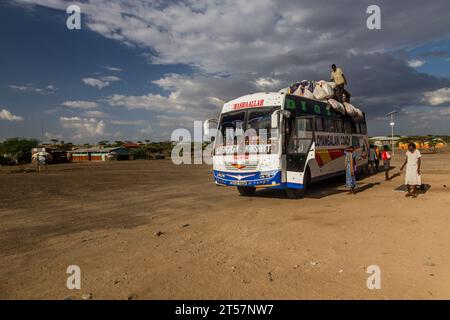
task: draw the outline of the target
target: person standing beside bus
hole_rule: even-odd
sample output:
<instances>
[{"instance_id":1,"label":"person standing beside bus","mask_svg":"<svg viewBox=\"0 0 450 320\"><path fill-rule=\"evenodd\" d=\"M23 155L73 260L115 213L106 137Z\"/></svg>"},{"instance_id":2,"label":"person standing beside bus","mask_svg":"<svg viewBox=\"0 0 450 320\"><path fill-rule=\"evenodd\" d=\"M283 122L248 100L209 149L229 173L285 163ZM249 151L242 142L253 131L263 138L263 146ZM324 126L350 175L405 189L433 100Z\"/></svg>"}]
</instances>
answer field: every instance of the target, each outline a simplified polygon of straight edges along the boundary
<instances>
[{"instance_id":1,"label":"person standing beside bus","mask_svg":"<svg viewBox=\"0 0 450 320\"><path fill-rule=\"evenodd\" d=\"M413 198L417 198L417 188L422 184L421 179L420 171L421 163L421 154L414 143L410 143L408 146L408 150L406 153L406 157L405 161L400 170L403 171L406 164L406 170L405 185L407 185L408 193L404 196L408 197L412 196Z\"/></svg>"},{"instance_id":2,"label":"person standing beside bus","mask_svg":"<svg viewBox=\"0 0 450 320\"><path fill-rule=\"evenodd\" d=\"M374 147L376 156L375 161L375 167L377 173L379 170L380 159L382 158L381 152L378 146L376 146Z\"/></svg>"},{"instance_id":3,"label":"person standing beside bus","mask_svg":"<svg viewBox=\"0 0 450 320\"><path fill-rule=\"evenodd\" d=\"M376 153L374 146L375 145L370 145L369 148L368 160L368 164L369 174L374 174L374 169L377 156Z\"/></svg>"},{"instance_id":4,"label":"person standing beside bus","mask_svg":"<svg viewBox=\"0 0 450 320\"><path fill-rule=\"evenodd\" d=\"M356 194L357 190L356 174L357 168L357 164L356 162L358 159L353 146L351 146L344 150L345 158L346 182L346 184L349 190L349 194Z\"/></svg>"},{"instance_id":5,"label":"person standing beside bus","mask_svg":"<svg viewBox=\"0 0 450 320\"><path fill-rule=\"evenodd\" d=\"M391 156L388 151L389 149L387 145L386 144L383 148L383 150L381 156L383 160L383 164L385 173L385 179L386 181L390 180L389 176L390 162Z\"/></svg>"},{"instance_id":6,"label":"person standing beside bus","mask_svg":"<svg viewBox=\"0 0 450 320\"><path fill-rule=\"evenodd\" d=\"M335 93L335 99L340 102L342 103L343 101L344 88L347 84L347 80L341 68L337 68L335 64L334 64L330 67L332 68L330 81L334 82L336 84Z\"/></svg>"}]
</instances>

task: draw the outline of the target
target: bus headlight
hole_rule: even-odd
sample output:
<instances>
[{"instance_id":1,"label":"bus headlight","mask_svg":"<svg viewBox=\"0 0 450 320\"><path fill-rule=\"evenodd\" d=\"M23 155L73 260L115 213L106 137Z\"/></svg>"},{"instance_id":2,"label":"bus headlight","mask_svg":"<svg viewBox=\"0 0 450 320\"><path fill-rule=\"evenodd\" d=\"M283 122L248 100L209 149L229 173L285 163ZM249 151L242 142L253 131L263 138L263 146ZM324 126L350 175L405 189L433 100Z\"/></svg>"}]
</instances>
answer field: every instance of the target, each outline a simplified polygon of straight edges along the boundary
<instances>
[{"instance_id":1,"label":"bus headlight","mask_svg":"<svg viewBox=\"0 0 450 320\"><path fill-rule=\"evenodd\" d=\"M265 171L260 173L260 178L263 179L270 179L274 177L277 173L279 171Z\"/></svg>"},{"instance_id":2,"label":"bus headlight","mask_svg":"<svg viewBox=\"0 0 450 320\"><path fill-rule=\"evenodd\" d=\"M225 178L227 176L225 174L221 173L217 173L217 177L221 178Z\"/></svg>"}]
</instances>

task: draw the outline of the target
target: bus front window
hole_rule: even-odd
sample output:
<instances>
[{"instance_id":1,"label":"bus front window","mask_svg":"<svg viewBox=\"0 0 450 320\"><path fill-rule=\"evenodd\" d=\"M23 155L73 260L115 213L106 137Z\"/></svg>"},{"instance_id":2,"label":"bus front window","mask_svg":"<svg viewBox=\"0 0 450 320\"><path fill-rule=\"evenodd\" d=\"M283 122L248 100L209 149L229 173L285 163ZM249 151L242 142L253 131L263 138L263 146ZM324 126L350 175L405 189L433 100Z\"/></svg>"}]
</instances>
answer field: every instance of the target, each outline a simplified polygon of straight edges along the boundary
<instances>
[{"instance_id":1,"label":"bus front window","mask_svg":"<svg viewBox=\"0 0 450 320\"><path fill-rule=\"evenodd\" d=\"M245 118L245 113L246 112L242 111L240 112L232 113L224 115L221 119L219 127L219 131L220 131L222 135L222 139L220 140L224 141L226 138L227 131L231 131L233 135L237 132L235 131L243 129L243 126Z\"/></svg>"}]
</instances>

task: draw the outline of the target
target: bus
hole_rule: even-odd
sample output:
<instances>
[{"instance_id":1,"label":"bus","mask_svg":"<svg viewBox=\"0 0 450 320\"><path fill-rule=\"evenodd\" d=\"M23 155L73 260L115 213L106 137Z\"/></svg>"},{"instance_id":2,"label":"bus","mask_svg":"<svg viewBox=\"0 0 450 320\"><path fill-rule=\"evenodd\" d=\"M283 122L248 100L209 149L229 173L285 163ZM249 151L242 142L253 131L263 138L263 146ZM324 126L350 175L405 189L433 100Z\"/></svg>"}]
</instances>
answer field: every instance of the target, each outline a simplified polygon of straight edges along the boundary
<instances>
[{"instance_id":1,"label":"bus","mask_svg":"<svg viewBox=\"0 0 450 320\"><path fill-rule=\"evenodd\" d=\"M242 196L252 196L258 188L286 189L287 198L301 198L310 184L319 181L345 174L344 149L350 146L356 147L358 174L367 169L369 149L365 114L361 112L362 116L355 118L347 114L336 111L326 100L322 101L311 99L301 96L283 93L257 93L237 98L224 104L219 120L207 120L204 127L208 134L212 124L216 134L213 149L213 172L216 185L221 186L235 187ZM236 138L226 139L229 130L236 131L256 130L257 134L262 131L266 132L263 140L259 135L256 139L244 139L245 149L240 152ZM251 157L256 151L257 157Z\"/></svg>"}]
</instances>

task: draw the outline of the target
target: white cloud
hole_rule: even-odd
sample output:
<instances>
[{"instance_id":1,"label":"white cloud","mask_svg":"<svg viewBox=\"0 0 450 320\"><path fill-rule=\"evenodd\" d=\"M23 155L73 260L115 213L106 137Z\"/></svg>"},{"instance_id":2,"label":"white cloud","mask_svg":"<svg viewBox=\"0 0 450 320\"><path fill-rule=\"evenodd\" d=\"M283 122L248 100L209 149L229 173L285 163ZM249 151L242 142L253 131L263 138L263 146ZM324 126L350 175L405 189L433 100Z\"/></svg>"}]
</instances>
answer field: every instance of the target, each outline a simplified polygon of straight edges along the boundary
<instances>
[{"instance_id":1,"label":"white cloud","mask_svg":"<svg viewBox=\"0 0 450 320\"><path fill-rule=\"evenodd\" d=\"M47 140L57 139L55 140L62 140L64 139L63 135L59 133L55 133L46 132L45 131L44 136Z\"/></svg>"},{"instance_id":2,"label":"white cloud","mask_svg":"<svg viewBox=\"0 0 450 320\"><path fill-rule=\"evenodd\" d=\"M278 79L276 79L268 77L262 77L257 79L253 82L256 88L260 90L273 90L280 89L280 87L282 84L282 82Z\"/></svg>"},{"instance_id":3,"label":"white cloud","mask_svg":"<svg viewBox=\"0 0 450 320\"><path fill-rule=\"evenodd\" d=\"M116 72L120 72L123 70L120 68L110 66L106 66L105 68L110 71Z\"/></svg>"},{"instance_id":4,"label":"white cloud","mask_svg":"<svg viewBox=\"0 0 450 320\"><path fill-rule=\"evenodd\" d=\"M107 118L110 116L104 112L96 110L91 110L84 112L84 114L82 114L86 117L93 118Z\"/></svg>"},{"instance_id":5,"label":"white cloud","mask_svg":"<svg viewBox=\"0 0 450 320\"><path fill-rule=\"evenodd\" d=\"M275 72L296 66L309 67L324 61L328 67L330 60L340 61L343 55L351 53L368 53L379 52L412 46L434 39L445 37L441 30L449 30L450 24L449 19L437 19L438 23L421 24L415 23L423 17L424 13L420 0L410 0L407 4L399 5L393 2L383 3L383 11L391 13L383 18L383 30L388 30L377 34L369 33L361 19L370 1L366 0L358 6L347 5L346 10L342 10L342 5L336 2L318 2L290 0L273 1L269 0L227 0L223 1L211 0L150 1L145 0L87 0L82 3L83 12L86 16L86 26L91 30L111 39L119 41L127 45L140 47L151 50L150 60L155 63L167 64L182 63L197 67L204 73L222 72L227 74L268 70ZM441 16L448 8L448 0L437 0L428 4L425 13L429 16ZM65 11L68 2L61 0L16 0L20 2L37 4ZM328 12L334 12L331 18Z\"/></svg>"},{"instance_id":6,"label":"white cloud","mask_svg":"<svg viewBox=\"0 0 450 320\"><path fill-rule=\"evenodd\" d=\"M107 101L111 106L120 107L124 107L128 109L139 109L168 113L175 113L179 116L187 115L196 117L200 120L215 114L219 111L224 102L226 97L230 98L228 92L241 90L246 86L251 90L252 84L246 80L238 79L224 79L220 77L197 75L187 75L169 74L158 80L151 82L157 85L163 90L168 91L167 95L154 94L150 93L146 95L138 96L129 96L116 94L108 97Z\"/></svg>"},{"instance_id":7,"label":"white cloud","mask_svg":"<svg viewBox=\"0 0 450 320\"><path fill-rule=\"evenodd\" d=\"M121 80L119 77L115 76L102 76L104 77L96 78L83 78L82 81L85 84L92 87L97 88L100 90L108 86L113 82L119 81Z\"/></svg>"},{"instance_id":8,"label":"white cloud","mask_svg":"<svg viewBox=\"0 0 450 320\"><path fill-rule=\"evenodd\" d=\"M140 96L128 96L115 94L108 98L108 103L112 106L120 106L125 107L128 109L160 110L166 111L170 111L170 107L176 110L181 111L185 110L185 107L177 103L177 98L173 96L171 97L165 97L161 95L157 94L151 94Z\"/></svg>"},{"instance_id":9,"label":"white cloud","mask_svg":"<svg viewBox=\"0 0 450 320\"><path fill-rule=\"evenodd\" d=\"M417 68L422 66L426 63L425 62L424 60L413 59L408 61L408 65L413 68Z\"/></svg>"},{"instance_id":10,"label":"white cloud","mask_svg":"<svg viewBox=\"0 0 450 320\"><path fill-rule=\"evenodd\" d=\"M5 109L1 109L0 112L0 120L13 121L22 121L26 120L21 116L18 116L13 114L9 111Z\"/></svg>"},{"instance_id":11,"label":"white cloud","mask_svg":"<svg viewBox=\"0 0 450 320\"><path fill-rule=\"evenodd\" d=\"M94 118L69 117L60 117L60 122L62 127L66 129L73 129L74 131L73 139L78 139L76 140L85 139L91 139L103 136L105 131L105 124L103 120L98 120Z\"/></svg>"},{"instance_id":12,"label":"white cloud","mask_svg":"<svg viewBox=\"0 0 450 320\"><path fill-rule=\"evenodd\" d=\"M104 76L106 77L102 77L102 81L110 82L119 81L120 79L119 77L115 76Z\"/></svg>"},{"instance_id":13,"label":"white cloud","mask_svg":"<svg viewBox=\"0 0 450 320\"><path fill-rule=\"evenodd\" d=\"M450 101L450 87L445 87L447 88L443 88L433 91L425 92L424 95L424 101L434 106L442 104Z\"/></svg>"},{"instance_id":14,"label":"white cloud","mask_svg":"<svg viewBox=\"0 0 450 320\"><path fill-rule=\"evenodd\" d=\"M82 81L85 84L89 86L98 88L100 90L109 85L110 83L106 81L98 80L100 79L90 78L83 78Z\"/></svg>"},{"instance_id":15,"label":"white cloud","mask_svg":"<svg viewBox=\"0 0 450 320\"><path fill-rule=\"evenodd\" d=\"M441 116L450 116L450 108L445 108L447 109L443 109L439 111Z\"/></svg>"},{"instance_id":16,"label":"white cloud","mask_svg":"<svg viewBox=\"0 0 450 320\"><path fill-rule=\"evenodd\" d=\"M160 127L179 128L193 128L194 122L195 121L201 121L202 119L186 115L184 116L173 116L163 115L159 115L156 117L158 120L158 124Z\"/></svg>"},{"instance_id":17,"label":"white cloud","mask_svg":"<svg viewBox=\"0 0 450 320\"><path fill-rule=\"evenodd\" d=\"M55 93L58 89L52 85L48 85L42 88L36 87L33 84L29 83L25 85L13 85L15 84L8 85L9 88L15 91L24 92L28 92L35 93L43 95L47 95Z\"/></svg>"},{"instance_id":18,"label":"white cloud","mask_svg":"<svg viewBox=\"0 0 450 320\"><path fill-rule=\"evenodd\" d=\"M438 18L435 23L418 24L423 15L444 17L448 7L448 0L438 0L431 2L424 8L419 0L412 0L399 4L390 0L383 4L383 11L390 13L383 18L383 32L372 33L365 28L365 9L371 1L365 0L357 6L347 5L346 10L342 10L342 4L335 1L322 2L290 0L273 1L269 0L181 0L177 1L117 0L85 0L82 4L86 25L92 31L130 46L137 46L148 53L148 58L152 63L169 64L187 64L195 70L193 75L168 75L153 83L165 90L168 94L112 95L106 100L113 106L148 110L160 115L173 112L164 124L175 123L178 117L202 118L218 115L222 102L256 90L270 90L285 86L294 81L305 79L323 79L328 77L331 62L342 66L349 79L349 89L353 95L352 99L371 115L383 114L387 109L399 108L419 101L424 92L450 86L448 80L422 74L412 69L424 64L424 60L408 61L396 58L396 50L418 46L432 39L442 39L445 35L442 30L450 30L450 19ZM62 0L17 0L65 10L68 2ZM103 77L95 76L86 84L101 89L112 83Z\"/></svg>"},{"instance_id":19,"label":"white cloud","mask_svg":"<svg viewBox=\"0 0 450 320\"><path fill-rule=\"evenodd\" d=\"M85 101L66 101L62 103L63 106L71 108L88 109L94 109L98 107L99 106L97 102Z\"/></svg>"},{"instance_id":20,"label":"white cloud","mask_svg":"<svg viewBox=\"0 0 450 320\"><path fill-rule=\"evenodd\" d=\"M224 105L225 101L219 98L215 97L208 97L208 101L212 104L218 107L222 107Z\"/></svg>"},{"instance_id":21,"label":"white cloud","mask_svg":"<svg viewBox=\"0 0 450 320\"><path fill-rule=\"evenodd\" d=\"M148 127L143 128L138 131L138 133L145 135L148 134L152 134L153 132L153 130L151 126L146 126Z\"/></svg>"},{"instance_id":22,"label":"white cloud","mask_svg":"<svg viewBox=\"0 0 450 320\"><path fill-rule=\"evenodd\" d=\"M61 109L59 108L51 108L53 109L48 109L44 111L45 113L49 115L55 114Z\"/></svg>"},{"instance_id":23,"label":"white cloud","mask_svg":"<svg viewBox=\"0 0 450 320\"><path fill-rule=\"evenodd\" d=\"M111 124L116 125L128 125L130 126L143 125L147 122L143 120L110 120Z\"/></svg>"}]
</instances>

